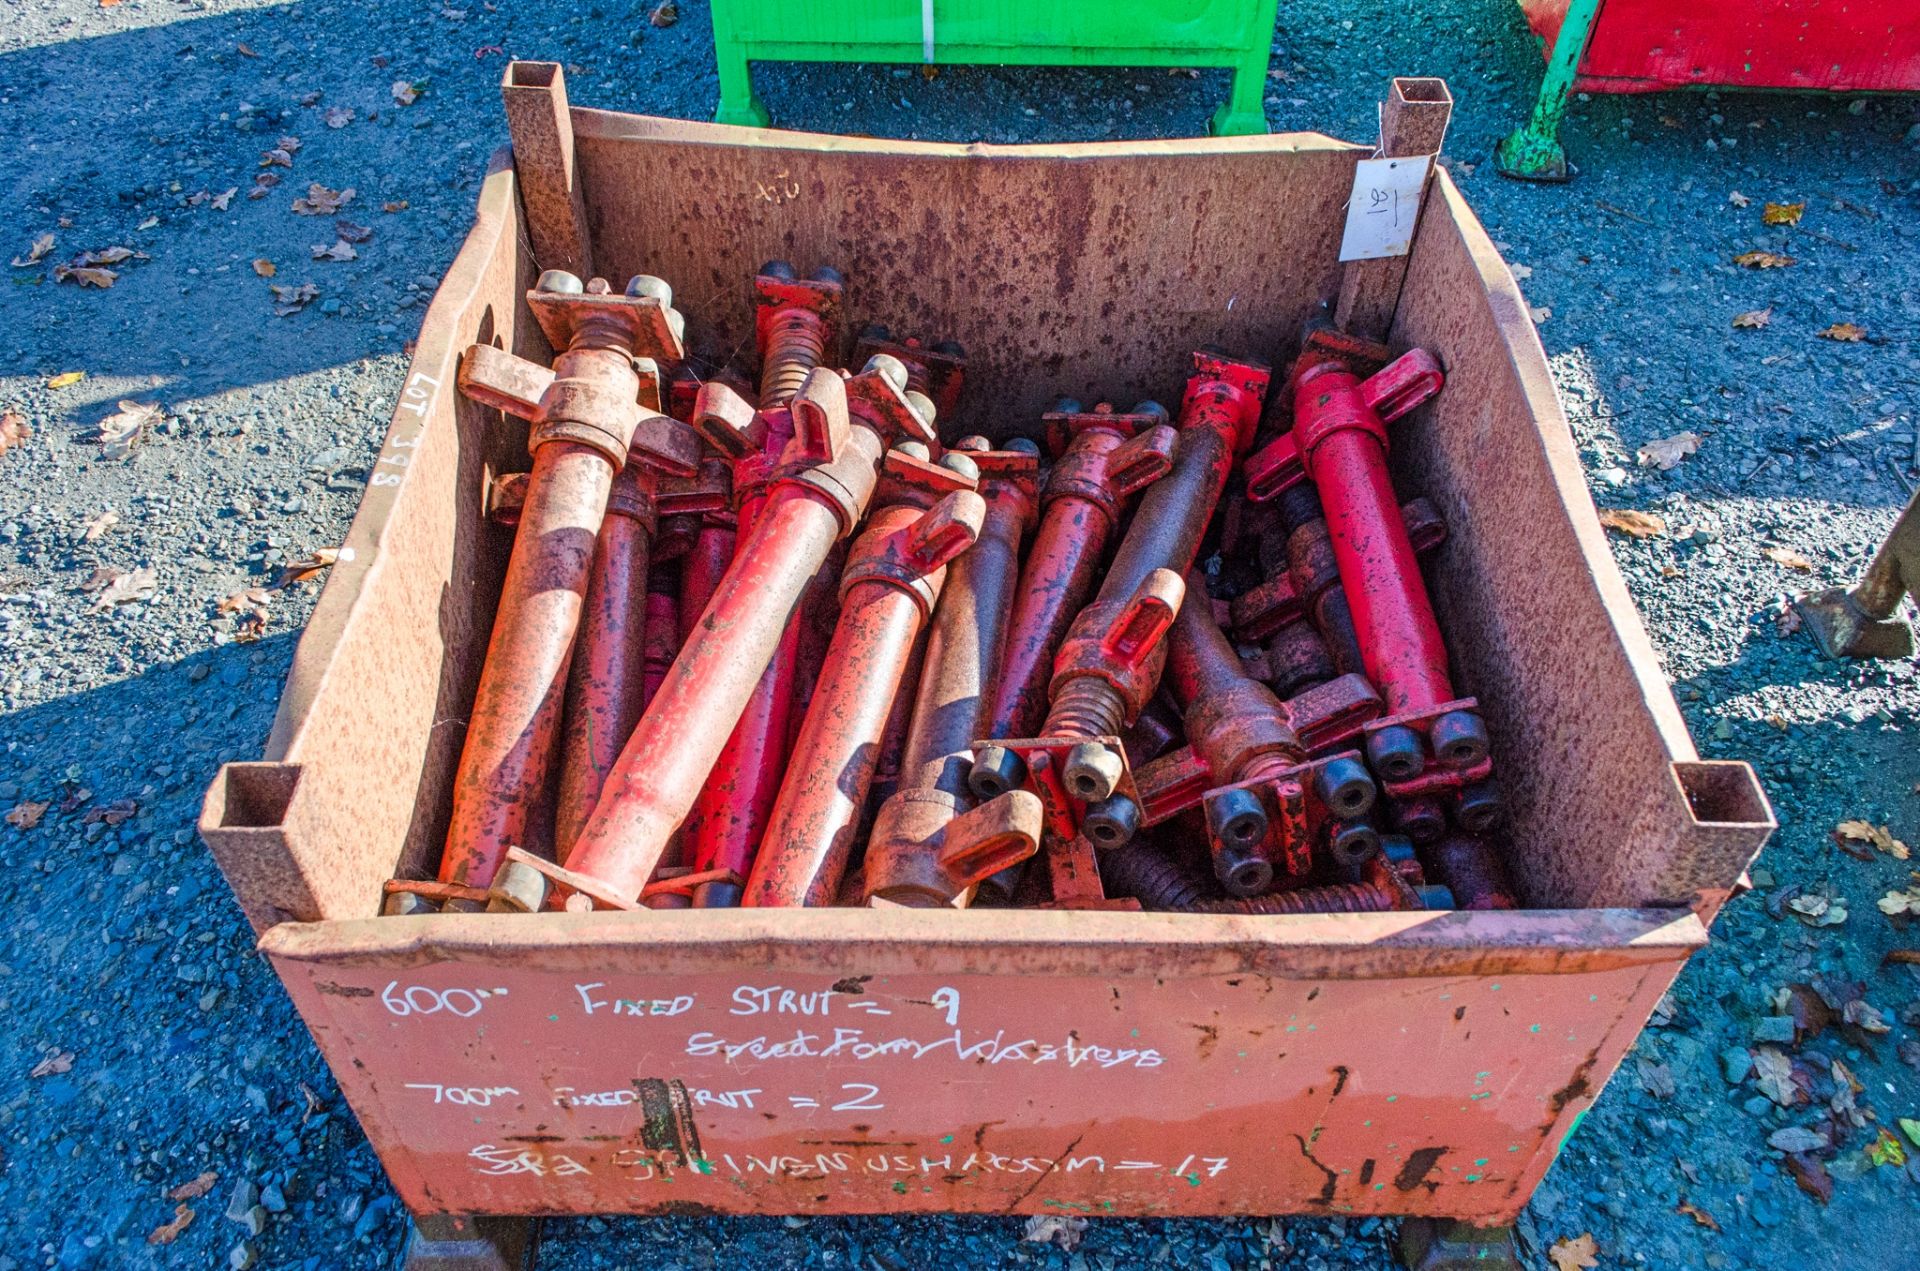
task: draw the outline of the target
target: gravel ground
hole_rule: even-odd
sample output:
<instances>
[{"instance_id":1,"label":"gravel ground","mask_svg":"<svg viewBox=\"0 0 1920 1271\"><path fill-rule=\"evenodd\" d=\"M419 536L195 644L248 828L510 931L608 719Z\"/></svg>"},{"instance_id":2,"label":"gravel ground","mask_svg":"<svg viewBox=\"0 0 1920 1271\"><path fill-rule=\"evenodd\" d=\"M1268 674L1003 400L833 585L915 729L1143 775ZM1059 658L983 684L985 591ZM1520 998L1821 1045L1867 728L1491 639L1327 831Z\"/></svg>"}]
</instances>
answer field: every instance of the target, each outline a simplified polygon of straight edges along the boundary
<instances>
[{"instance_id":1,"label":"gravel ground","mask_svg":"<svg viewBox=\"0 0 1920 1271\"><path fill-rule=\"evenodd\" d=\"M407 339L467 223L486 155L505 138L495 90L503 56L564 58L580 104L703 118L716 98L704 4L662 30L629 5L321 3L10 0L0 17L0 124L9 256L50 231L56 243L0 296L0 399L33 433L0 457L0 804L34 827L0 826L0 885L11 933L0 972L0 1269L177 1264L372 1268L394 1263L403 1220L371 1154L190 827L217 764L259 753L315 580L220 605L342 536L390 409ZM1829 665L1778 623L1782 597L1807 585L1848 582L1910 491L1920 408L1920 158L1910 101L1685 95L1577 103L1565 139L1586 173L1570 188L1519 187L1493 175L1490 143L1523 115L1539 64L1514 8L1496 1L1320 3L1285 6L1267 104L1273 123L1364 138L1388 73L1444 74L1459 101L1446 160L1510 259L1520 264L1599 504L1661 515L1666 532L1615 547L1704 753L1752 759L1775 799L1783 830L1614 1083L1560 1157L1521 1228L1539 1267L1553 1241L1592 1233L1601 1266L1850 1267L1916 1247L1916 1168L1875 1162L1864 1149L1898 1117L1920 1117L1920 980L1881 959L1903 936L1874 906L1909 870L1886 852L1842 853L1829 831L1853 817L1914 837L1920 757L1906 738L1920 703L1912 665ZM1021 1242L1016 1220L591 1220L547 1224L542 1266L599 1266L1382 1266L1393 1226L1375 1221L1096 1222L1076 1253ZM1011 140L1179 135L1202 129L1224 81L1154 72L782 68L759 73L774 118L787 126L929 138ZM131 249L108 290L55 280L51 266L112 247ZM1688 431L1699 450L1666 473L1636 462L1638 448ZM1768 1136L1814 1125L1846 1144L1790 1161ZM113 443L120 400L162 404L124 458ZM331 215L288 211L310 181L357 194ZM296 312L276 317L268 285L319 288ZM1750 249L1791 254L1794 266L1754 271L1729 262ZM1763 225L1767 201L1807 204L1798 226ZM1865 328L1859 343L1818 338L1836 322ZM344 233L355 259L313 259ZM1765 310L1766 326L1736 330L1734 315Z\"/></svg>"}]
</instances>

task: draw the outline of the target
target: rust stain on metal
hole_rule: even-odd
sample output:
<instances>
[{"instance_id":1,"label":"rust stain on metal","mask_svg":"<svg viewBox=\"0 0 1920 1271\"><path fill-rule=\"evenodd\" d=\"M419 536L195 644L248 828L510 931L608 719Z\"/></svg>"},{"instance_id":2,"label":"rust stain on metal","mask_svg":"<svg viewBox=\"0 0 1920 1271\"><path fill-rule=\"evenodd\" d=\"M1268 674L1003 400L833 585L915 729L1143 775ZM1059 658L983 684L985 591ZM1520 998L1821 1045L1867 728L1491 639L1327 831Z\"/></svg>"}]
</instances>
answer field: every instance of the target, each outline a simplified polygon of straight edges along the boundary
<instances>
[{"instance_id":1,"label":"rust stain on metal","mask_svg":"<svg viewBox=\"0 0 1920 1271\"><path fill-rule=\"evenodd\" d=\"M1411 1153L1394 1178L1394 1187L1403 1192L1409 1192L1419 1187L1425 1186L1430 1193L1438 1188L1439 1182L1428 1180L1427 1176L1450 1148L1430 1146L1417 1149Z\"/></svg>"}]
</instances>

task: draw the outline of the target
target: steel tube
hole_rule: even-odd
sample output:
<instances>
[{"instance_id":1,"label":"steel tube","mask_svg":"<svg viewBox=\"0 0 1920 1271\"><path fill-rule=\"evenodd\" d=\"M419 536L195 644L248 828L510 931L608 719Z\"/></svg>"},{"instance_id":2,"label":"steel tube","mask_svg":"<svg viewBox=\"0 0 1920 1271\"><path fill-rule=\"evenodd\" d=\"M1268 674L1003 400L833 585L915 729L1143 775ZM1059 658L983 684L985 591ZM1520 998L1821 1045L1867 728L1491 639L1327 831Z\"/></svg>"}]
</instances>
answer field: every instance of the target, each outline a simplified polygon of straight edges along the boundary
<instances>
[{"instance_id":1,"label":"steel tube","mask_svg":"<svg viewBox=\"0 0 1920 1271\"><path fill-rule=\"evenodd\" d=\"M692 808L726 741L781 641L809 579L843 530L839 510L826 500L785 485L774 494L641 721L632 734L604 788L602 798L577 839L568 869L595 880L597 898L631 905L654 871L669 837ZM877 462L879 441L863 428L852 435L867 438Z\"/></svg>"},{"instance_id":2,"label":"steel tube","mask_svg":"<svg viewBox=\"0 0 1920 1271\"><path fill-rule=\"evenodd\" d=\"M599 796L607 773L644 708L651 508L646 476L632 461L614 479L609 509L600 529L588 583L584 616L569 673L559 786L556 794L554 842L557 861L564 865L576 836Z\"/></svg>"},{"instance_id":3,"label":"steel tube","mask_svg":"<svg viewBox=\"0 0 1920 1271\"><path fill-rule=\"evenodd\" d=\"M529 819L551 772L570 657L585 601L596 542L613 477L613 466L600 450L574 442L550 441L536 452L453 790L452 815L439 875L442 882L482 887L490 884L509 847L527 841Z\"/></svg>"},{"instance_id":4,"label":"steel tube","mask_svg":"<svg viewBox=\"0 0 1920 1271\"><path fill-rule=\"evenodd\" d=\"M941 593L947 560L973 544L985 515L984 501L970 490L955 493L929 511L914 503L895 504L876 513L853 549L841 593L842 606L819 681L802 723L789 769L768 824L765 847L754 860L743 903L753 906L825 905L835 901L854 843L853 836L875 767L879 743L923 623Z\"/></svg>"}]
</instances>

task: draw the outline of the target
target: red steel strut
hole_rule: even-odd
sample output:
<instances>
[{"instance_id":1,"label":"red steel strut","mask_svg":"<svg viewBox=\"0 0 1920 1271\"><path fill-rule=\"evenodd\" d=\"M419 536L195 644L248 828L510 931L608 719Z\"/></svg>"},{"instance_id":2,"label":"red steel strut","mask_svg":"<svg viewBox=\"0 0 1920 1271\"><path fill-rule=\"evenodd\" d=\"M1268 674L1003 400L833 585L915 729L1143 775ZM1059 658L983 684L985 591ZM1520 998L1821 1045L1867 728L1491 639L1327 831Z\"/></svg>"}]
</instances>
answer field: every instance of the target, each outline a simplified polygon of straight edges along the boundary
<instances>
[{"instance_id":1,"label":"red steel strut","mask_svg":"<svg viewBox=\"0 0 1920 1271\"><path fill-rule=\"evenodd\" d=\"M902 436L930 442L932 430L903 396L904 368L880 359L849 380L821 367L809 374L791 407L795 433L761 515L744 536L742 548L610 773L602 797L578 838L566 869L519 854L517 890L529 910L543 907L547 878L565 886L570 908L631 908L652 875L673 832L686 817L771 659L808 583L839 539L851 531L864 514L888 446ZM736 450L748 445L744 436L733 441Z\"/></svg>"},{"instance_id":2,"label":"red steel strut","mask_svg":"<svg viewBox=\"0 0 1920 1271\"><path fill-rule=\"evenodd\" d=\"M656 564L650 574L647 593L642 708L652 700L678 652L681 643L678 616L680 586L671 567Z\"/></svg>"},{"instance_id":3,"label":"red steel strut","mask_svg":"<svg viewBox=\"0 0 1920 1271\"><path fill-rule=\"evenodd\" d=\"M564 865L576 836L598 798L606 776L648 700L645 692L650 538L659 517L700 515L725 506L728 496L725 470L703 463L698 477L658 479L645 455L630 454L627 465L614 478L589 578L585 612L569 672L559 785L555 795L554 858ZM643 369L643 400L649 378Z\"/></svg>"},{"instance_id":4,"label":"red steel strut","mask_svg":"<svg viewBox=\"0 0 1920 1271\"><path fill-rule=\"evenodd\" d=\"M861 330L856 341L854 360L862 363L876 355L890 355L906 366L909 376L909 390L926 396L934 405L941 418L954 416L963 389L966 360L965 348L950 339L927 345L917 337L896 340L888 328L880 324L869 324Z\"/></svg>"},{"instance_id":5,"label":"red steel strut","mask_svg":"<svg viewBox=\"0 0 1920 1271\"><path fill-rule=\"evenodd\" d=\"M995 451L977 439L967 439L950 458L959 471L977 473L988 511L976 544L949 567L940 604L933 617L902 763L900 787L876 813L865 859L864 885L867 902L927 907L965 902L977 882L1034 854L1040 841L1042 809L1037 798L1025 790L1011 790L976 804L967 783L971 752L989 707L993 673L1003 648L1019 567L1019 548L1036 514L1038 447L1018 439Z\"/></svg>"},{"instance_id":6,"label":"red steel strut","mask_svg":"<svg viewBox=\"0 0 1920 1271\"><path fill-rule=\"evenodd\" d=\"M1320 493L1340 579L1350 606L1367 674L1385 699L1387 715L1367 726L1366 757L1395 801L1450 793L1462 825L1481 830L1497 815L1497 795L1491 784L1488 736L1475 699L1454 699L1445 648L1387 468L1387 425L1435 395L1443 382L1440 367L1425 350L1412 350L1363 381L1341 360L1315 352L1303 355L1294 372L1294 421L1291 431L1249 458L1246 466L1249 498L1263 501L1304 480L1311 480Z\"/></svg>"},{"instance_id":7,"label":"red steel strut","mask_svg":"<svg viewBox=\"0 0 1920 1271\"><path fill-rule=\"evenodd\" d=\"M1332 539L1312 487L1304 484L1287 489L1277 500L1283 507L1283 519L1291 523L1280 568L1269 580L1235 597L1230 607L1233 635L1241 642L1269 641L1269 667L1275 665L1273 650L1303 628L1330 654L1333 672L1341 675L1366 672L1345 589L1341 582ZM1399 509L1409 539L1417 555L1428 553L1445 541L1446 525L1428 499L1415 498Z\"/></svg>"},{"instance_id":8,"label":"red steel strut","mask_svg":"<svg viewBox=\"0 0 1920 1271\"><path fill-rule=\"evenodd\" d=\"M680 359L684 321L671 307L671 289L658 278L639 274L616 296L601 278L586 284L565 271L549 270L526 297L556 357L550 370L484 343L471 346L462 360L458 382L468 397L530 421L532 467L454 785L451 820L439 873L442 882L478 887L489 886L509 850L528 841L529 818L548 785L559 728L568 665L583 607L595 545L615 473L636 448L667 472L690 475L698 463L698 439L681 424L640 405L636 358Z\"/></svg>"},{"instance_id":9,"label":"red steel strut","mask_svg":"<svg viewBox=\"0 0 1920 1271\"><path fill-rule=\"evenodd\" d=\"M991 738L975 743L991 764L975 763L972 784L981 795L1030 783L1046 806L1048 831L1058 843L1071 844L1083 832L1098 847L1111 848L1127 841L1139 826L1140 810L1120 733L1135 719L1158 684L1167 653L1163 639L1184 597L1184 573L1191 567L1235 461L1250 444L1270 377L1267 367L1204 350L1194 354L1194 372L1186 387L1169 473L1146 490L1093 603L1077 616L1060 646L1050 685L1051 707L1038 738Z\"/></svg>"},{"instance_id":10,"label":"red steel strut","mask_svg":"<svg viewBox=\"0 0 1920 1271\"><path fill-rule=\"evenodd\" d=\"M1128 499L1169 472L1175 436L1159 403L1144 402L1122 415L1104 403L1089 413L1069 398L1044 418L1050 429L1071 435L1044 484L1040 522L1021 574L987 731L989 736L1027 736L1042 725L1048 710L1048 688L1057 649L1070 624L1085 604Z\"/></svg>"},{"instance_id":11,"label":"red steel strut","mask_svg":"<svg viewBox=\"0 0 1920 1271\"><path fill-rule=\"evenodd\" d=\"M995 678L994 703L982 732L989 737L1027 737L1038 731L1048 713L1048 688L1059 643L1093 591L1096 577L1130 497L1167 474L1176 433L1166 425L1167 413L1157 402L1145 401L1123 415L1104 402L1089 413L1076 400L1064 399L1044 418L1051 448L1058 456L1045 482L1040 523L1021 572L1003 657ZM976 753L976 768L982 775L975 794L988 799L1004 788L990 776L1010 766L1001 749L988 745ZM983 896L1008 900L1019 883L1018 868L983 882Z\"/></svg>"},{"instance_id":12,"label":"red steel strut","mask_svg":"<svg viewBox=\"0 0 1920 1271\"><path fill-rule=\"evenodd\" d=\"M1272 888L1277 875L1291 885L1306 881L1312 870L1314 845L1325 842L1335 860L1358 861L1379 851L1380 836L1364 819L1377 796L1374 782L1357 750L1310 759L1301 731L1335 732L1379 713L1380 699L1360 676L1343 677L1284 704L1248 674L1218 625L1202 581L1193 578L1169 638L1168 676L1175 699L1182 704L1189 746L1136 771L1144 823L1155 824L1195 805L1204 807L1214 872L1229 894L1252 897Z\"/></svg>"},{"instance_id":13,"label":"red steel strut","mask_svg":"<svg viewBox=\"0 0 1920 1271\"><path fill-rule=\"evenodd\" d=\"M712 769L689 818L686 831L690 865L696 873L727 868L745 878L777 793L787 755L796 671L804 634L802 616L797 614L782 633L778 646ZM737 510L736 559L765 502L765 491L792 429L791 402L811 371L827 363L836 345L843 284L837 271L823 266L811 279L800 279L790 262L775 260L762 266L757 276L756 335L761 364L758 425L749 425L748 438L765 435L757 453L735 454L737 482L749 487ZM739 904L739 884L715 881L695 889L694 907L728 907ZM696 427L725 444L726 436L708 422L724 387L732 397L732 386L717 382L701 393L696 409Z\"/></svg>"},{"instance_id":14,"label":"red steel strut","mask_svg":"<svg viewBox=\"0 0 1920 1271\"><path fill-rule=\"evenodd\" d=\"M925 462L926 448L905 442L888 454L877 500L881 504L853 546L840 584L841 608L819 679L810 701L742 901L748 907L824 906L835 902L854 844L853 837L875 768L879 744L919 632L939 598L948 562L973 545L986 518L986 504L974 490L977 479L962 472Z\"/></svg>"}]
</instances>

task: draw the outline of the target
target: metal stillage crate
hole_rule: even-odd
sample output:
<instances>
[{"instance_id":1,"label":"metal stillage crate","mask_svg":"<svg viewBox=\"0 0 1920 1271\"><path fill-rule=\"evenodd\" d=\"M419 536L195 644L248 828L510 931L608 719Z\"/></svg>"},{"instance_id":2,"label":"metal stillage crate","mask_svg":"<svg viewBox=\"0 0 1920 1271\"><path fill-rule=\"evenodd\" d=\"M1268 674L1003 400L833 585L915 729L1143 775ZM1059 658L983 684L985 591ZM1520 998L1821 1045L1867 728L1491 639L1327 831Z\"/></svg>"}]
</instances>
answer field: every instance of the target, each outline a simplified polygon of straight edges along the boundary
<instances>
[{"instance_id":1,"label":"metal stillage crate","mask_svg":"<svg viewBox=\"0 0 1920 1271\"><path fill-rule=\"evenodd\" d=\"M975 1212L1416 1214L1510 1221L1623 1056L1773 824L1748 766L1699 760L1601 534L1542 352L1510 273L1445 172L1435 173L1410 256L1386 293L1392 343L1433 350L1451 379L1435 402L1398 426L1395 462L1450 522L1431 577L1460 677L1483 702L1508 791L1523 911L1250 917L1001 910L725 910L378 918L382 880L432 863L509 543L482 515L485 482L526 462L523 433L453 390L458 357L475 340L545 357L523 297L541 266L671 278L700 351L719 354L753 338L748 276L771 255L843 270L849 311L903 330L951 333L971 349L969 412L996 427L1034 420L1061 391L1130 401L1180 384L1190 349L1205 341L1277 360L1339 280L1336 249L1361 147L1314 134L1063 146L958 146L777 133L568 108L558 68L518 65L508 79L518 167L501 158L482 187L476 222L432 304L361 510L297 654L264 760L226 766L207 796L201 829L402 1197L417 1214Z\"/></svg>"}]
</instances>

